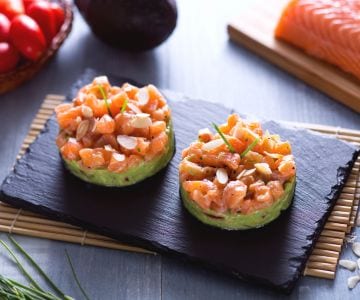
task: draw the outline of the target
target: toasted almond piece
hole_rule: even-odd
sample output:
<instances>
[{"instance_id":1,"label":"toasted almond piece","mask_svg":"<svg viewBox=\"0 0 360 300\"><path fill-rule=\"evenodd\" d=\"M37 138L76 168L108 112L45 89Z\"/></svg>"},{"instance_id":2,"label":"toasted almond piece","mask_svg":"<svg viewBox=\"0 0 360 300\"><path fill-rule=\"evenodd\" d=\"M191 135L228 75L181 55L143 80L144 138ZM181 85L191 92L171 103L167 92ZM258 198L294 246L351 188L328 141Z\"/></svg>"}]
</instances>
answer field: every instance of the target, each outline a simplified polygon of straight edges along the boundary
<instances>
[{"instance_id":1,"label":"toasted almond piece","mask_svg":"<svg viewBox=\"0 0 360 300\"><path fill-rule=\"evenodd\" d=\"M105 145L104 148L105 150L111 152L115 151L115 149L110 145Z\"/></svg>"},{"instance_id":2,"label":"toasted almond piece","mask_svg":"<svg viewBox=\"0 0 360 300\"><path fill-rule=\"evenodd\" d=\"M203 143L202 150L206 151L210 151L219 147L223 145L224 145L224 141L220 138L218 139L216 139L204 144Z\"/></svg>"},{"instance_id":3,"label":"toasted almond piece","mask_svg":"<svg viewBox=\"0 0 360 300\"><path fill-rule=\"evenodd\" d=\"M209 128L203 128L198 131L198 137L199 141L206 143L212 140L213 136L213 135Z\"/></svg>"},{"instance_id":4,"label":"toasted almond piece","mask_svg":"<svg viewBox=\"0 0 360 300\"><path fill-rule=\"evenodd\" d=\"M360 242L354 242L352 245L352 249L355 254L359 257L360 257Z\"/></svg>"},{"instance_id":5,"label":"toasted almond piece","mask_svg":"<svg viewBox=\"0 0 360 300\"><path fill-rule=\"evenodd\" d=\"M96 127L96 122L95 117L94 119L93 117L89 119L89 132L93 133L94 131L95 133Z\"/></svg>"},{"instance_id":6,"label":"toasted almond piece","mask_svg":"<svg viewBox=\"0 0 360 300\"><path fill-rule=\"evenodd\" d=\"M272 173L271 169L267 163L257 163L253 165L255 166L255 167L258 172L265 175L271 175Z\"/></svg>"},{"instance_id":7,"label":"toasted almond piece","mask_svg":"<svg viewBox=\"0 0 360 300\"><path fill-rule=\"evenodd\" d=\"M254 139L259 139L259 135L254 132L248 128L244 127L246 128L243 128L248 134L254 137Z\"/></svg>"},{"instance_id":8,"label":"toasted almond piece","mask_svg":"<svg viewBox=\"0 0 360 300\"><path fill-rule=\"evenodd\" d=\"M93 111L90 107L85 105L81 105L81 110L82 114L85 118L89 118L93 117Z\"/></svg>"},{"instance_id":9,"label":"toasted almond piece","mask_svg":"<svg viewBox=\"0 0 360 300\"><path fill-rule=\"evenodd\" d=\"M274 134L270 136L272 140L274 140L276 142L280 142L281 140L280 136L276 134Z\"/></svg>"},{"instance_id":10,"label":"toasted almond piece","mask_svg":"<svg viewBox=\"0 0 360 300\"><path fill-rule=\"evenodd\" d=\"M146 105L148 102L150 97L149 94L147 87L142 87L144 88L140 88L136 95L136 97L138 101L140 106Z\"/></svg>"},{"instance_id":11,"label":"toasted almond piece","mask_svg":"<svg viewBox=\"0 0 360 300\"><path fill-rule=\"evenodd\" d=\"M121 162L125 160L125 158L126 158L124 154L119 154L121 153L114 152L112 155L112 156L116 161Z\"/></svg>"},{"instance_id":12,"label":"toasted almond piece","mask_svg":"<svg viewBox=\"0 0 360 300\"><path fill-rule=\"evenodd\" d=\"M354 271L356 268L356 264L357 266L356 262L349 260L345 260L345 259L343 260L339 260L339 265L351 271Z\"/></svg>"},{"instance_id":13,"label":"toasted almond piece","mask_svg":"<svg viewBox=\"0 0 360 300\"><path fill-rule=\"evenodd\" d=\"M247 170L245 169L235 178L239 179L243 178L241 177L249 176L255 173L256 169L257 168L254 168L252 169Z\"/></svg>"},{"instance_id":14,"label":"toasted almond piece","mask_svg":"<svg viewBox=\"0 0 360 300\"><path fill-rule=\"evenodd\" d=\"M133 118L131 123L133 127L138 128L148 128L152 123L151 119L149 114L143 113L139 113L141 114L136 114L134 118Z\"/></svg>"},{"instance_id":15,"label":"toasted almond piece","mask_svg":"<svg viewBox=\"0 0 360 300\"><path fill-rule=\"evenodd\" d=\"M118 135L117 138L118 143L123 147L126 149L131 150L135 149L137 145L137 138L135 137L123 135Z\"/></svg>"},{"instance_id":16,"label":"toasted almond piece","mask_svg":"<svg viewBox=\"0 0 360 300\"><path fill-rule=\"evenodd\" d=\"M271 137L270 136L270 132L267 130L266 130L262 137L263 137L263 139Z\"/></svg>"},{"instance_id":17,"label":"toasted almond piece","mask_svg":"<svg viewBox=\"0 0 360 300\"><path fill-rule=\"evenodd\" d=\"M109 83L108 77L104 75L105 76L99 76L94 78L93 82L94 84L103 85L108 85Z\"/></svg>"},{"instance_id":18,"label":"toasted almond piece","mask_svg":"<svg viewBox=\"0 0 360 300\"><path fill-rule=\"evenodd\" d=\"M68 139L68 142L71 143L77 143L76 139L71 137L71 138Z\"/></svg>"},{"instance_id":19,"label":"toasted almond piece","mask_svg":"<svg viewBox=\"0 0 360 300\"><path fill-rule=\"evenodd\" d=\"M103 115L100 119L99 122L102 122L107 123L105 122L110 122L112 121L112 117L108 114Z\"/></svg>"},{"instance_id":20,"label":"toasted almond piece","mask_svg":"<svg viewBox=\"0 0 360 300\"><path fill-rule=\"evenodd\" d=\"M225 185L228 181L228 174L226 170L227 169L222 168L218 168L220 169L217 169L216 173L216 177L220 184L224 184Z\"/></svg>"},{"instance_id":21,"label":"toasted almond piece","mask_svg":"<svg viewBox=\"0 0 360 300\"><path fill-rule=\"evenodd\" d=\"M137 114L141 114L142 112L137 106L132 103L128 103L127 106L128 107L134 112Z\"/></svg>"},{"instance_id":22,"label":"toasted almond piece","mask_svg":"<svg viewBox=\"0 0 360 300\"><path fill-rule=\"evenodd\" d=\"M82 139L86 134L88 132L90 123L89 120L84 120L80 122L77 128L76 135L76 140L78 141Z\"/></svg>"},{"instance_id":23,"label":"toasted almond piece","mask_svg":"<svg viewBox=\"0 0 360 300\"><path fill-rule=\"evenodd\" d=\"M357 284L360 280L360 276L358 275L354 276L352 276L347 279L348 288L351 289L353 289Z\"/></svg>"},{"instance_id":24,"label":"toasted almond piece","mask_svg":"<svg viewBox=\"0 0 360 300\"><path fill-rule=\"evenodd\" d=\"M266 151L264 151L265 154L270 157L274 159L279 159L283 157L284 155L277 153L270 153Z\"/></svg>"}]
</instances>

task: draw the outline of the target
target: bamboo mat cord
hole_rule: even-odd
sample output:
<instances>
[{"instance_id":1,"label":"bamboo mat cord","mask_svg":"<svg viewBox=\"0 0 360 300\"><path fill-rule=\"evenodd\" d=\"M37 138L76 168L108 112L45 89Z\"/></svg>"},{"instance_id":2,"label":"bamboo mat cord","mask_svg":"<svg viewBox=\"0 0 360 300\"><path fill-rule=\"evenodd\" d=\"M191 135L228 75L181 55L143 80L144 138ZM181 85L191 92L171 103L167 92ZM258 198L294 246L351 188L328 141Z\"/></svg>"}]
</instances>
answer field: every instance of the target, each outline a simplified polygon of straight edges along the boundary
<instances>
[{"instance_id":1,"label":"bamboo mat cord","mask_svg":"<svg viewBox=\"0 0 360 300\"><path fill-rule=\"evenodd\" d=\"M20 215L22 211L21 207L16 214L14 219L13 220L9 229L9 234L12 234L12 232L16 222L17 222L18 218Z\"/></svg>"},{"instance_id":2,"label":"bamboo mat cord","mask_svg":"<svg viewBox=\"0 0 360 300\"><path fill-rule=\"evenodd\" d=\"M360 158L358 158L340 195L329 217L309 258L304 271L304 275L322 278L331 279L335 277L337 265L342 247L346 238L346 234L350 232L356 221L357 211L359 206L360 190ZM75 226L57 221L51 220L33 213L12 207L9 205L0 202L0 231L36 237L76 243L82 245L89 245L127 251L154 254L156 253L137 247L129 246L118 242L110 238L87 231ZM54 111L55 107L64 101L66 97L59 95L47 95L31 125L29 131L19 152L18 159L22 156L31 143L35 140ZM303 123L283 122L289 125L312 130L344 140L360 147L360 131L331 126Z\"/></svg>"},{"instance_id":3,"label":"bamboo mat cord","mask_svg":"<svg viewBox=\"0 0 360 300\"><path fill-rule=\"evenodd\" d=\"M85 244L86 239L88 231L86 230L84 230L83 235L81 242L81 245L84 246Z\"/></svg>"}]
</instances>

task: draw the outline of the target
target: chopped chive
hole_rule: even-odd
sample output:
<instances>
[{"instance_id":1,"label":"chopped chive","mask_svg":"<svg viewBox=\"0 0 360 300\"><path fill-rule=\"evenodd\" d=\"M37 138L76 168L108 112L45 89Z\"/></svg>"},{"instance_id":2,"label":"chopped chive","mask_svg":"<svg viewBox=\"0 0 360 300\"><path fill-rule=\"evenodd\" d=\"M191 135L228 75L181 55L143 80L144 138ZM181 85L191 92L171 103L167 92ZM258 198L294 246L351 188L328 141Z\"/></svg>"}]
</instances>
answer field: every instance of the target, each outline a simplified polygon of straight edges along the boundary
<instances>
[{"instance_id":1,"label":"chopped chive","mask_svg":"<svg viewBox=\"0 0 360 300\"><path fill-rule=\"evenodd\" d=\"M241 158L245 157L257 144L259 142L259 138L256 138L244 151L240 154Z\"/></svg>"},{"instance_id":2,"label":"chopped chive","mask_svg":"<svg viewBox=\"0 0 360 300\"><path fill-rule=\"evenodd\" d=\"M121 109L121 113L122 113L126 110L128 102L128 99L126 98L122 105Z\"/></svg>"},{"instance_id":3,"label":"chopped chive","mask_svg":"<svg viewBox=\"0 0 360 300\"><path fill-rule=\"evenodd\" d=\"M230 152L234 153L235 151L235 150L231 144L229 142L224 135L220 130L218 126L214 123L212 123L213 126L223 140L227 146L229 148Z\"/></svg>"},{"instance_id":4,"label":"chopped chive","mask_svg":"<svg viewBox=\"0 0 360 300\"><path fill-rule=\"evenodd\" d=\"M31 283L34 287L40 291L44 292L40 286L37 283L25 269L18 259L14 253L4 241L0 240L0 242L3 246L9 253L11 256L15 261L18 267L24 275Z\"/></svg>"},{"instance_id":5,"label":"chopped chive","mask_svg":"<svg viewBox=\"0 0 360 300\"><path fill-rule=\"evenodd\" d=\"M108 101L107 96L102 86L98 84L98 87L103 98L105 102L109 115L112 116L110 108Z\"/></svg>"},{"instance_id":6,"label":"chopped chive","mask_svg":"<svg viewBox=\"0 0 360 300\"><path fill-rule=\"evenodd\" d=\"M85 291L81 285L81 284L76 273L70 257L68 253L67 249L65 249L65 253L67 257L72 273L75 280L84 297L88 300L90 300L90 299Z\"/></svg>"},{"instance_id":7,"label":"chopped chive","mask_svg":"<svg viewBox=\"0 0 360 300\"><path fill-rule=\"evenodd\" d=\"M53 290L63 298L67 297L66 296L54 283L46 274L41 268L25 250L19 245L13 237L9 236L8 237L11 242L26 258L31 264L41 275L46 281L53 289Z\"/></svg>"}]
</instances>

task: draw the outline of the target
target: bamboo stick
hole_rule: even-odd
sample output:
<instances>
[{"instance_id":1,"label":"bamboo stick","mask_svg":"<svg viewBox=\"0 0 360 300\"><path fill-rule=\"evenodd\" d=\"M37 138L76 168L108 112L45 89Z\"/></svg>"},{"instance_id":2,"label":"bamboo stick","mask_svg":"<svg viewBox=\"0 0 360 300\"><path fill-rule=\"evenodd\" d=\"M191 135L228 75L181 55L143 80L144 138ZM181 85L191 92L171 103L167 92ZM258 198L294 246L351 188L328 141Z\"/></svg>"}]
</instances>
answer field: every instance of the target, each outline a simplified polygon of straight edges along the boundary
<instances>
[{"instance_id":1,"label":"bamboo stick","mask_svg":"<svg viewBox=\"0 0 360 300\"><path fill-rule=\"evenodd\" d=\"M331 271L335 272L336 268L336 264L332 264L320 262L310 262L307 264L307 268L320 270L324 270Z\"/></svg>"},{"instance_id":2,"label":"bamboo stick","mask_svg":"<svg viewBox=\"0 0 360 300\"><path fill-rule=\"evenodd\" d=\"M322 262L332 264L332 263L336 264L337 262L337 258L333 257L329 257L316 255L310 255L309 259L307 260L309 261Z\"/></svg>"},{"instance_id":3,"label":"bamboo stick","mask_svg":"<svg viewBox=\"0 0 360 300\"><path fill-rule=\"evenodd\" d=\"M325 270L321 270L317 269L306 268L304 272L304 275L309 276L322 278L327 279L334 279L335 277L335 272Z\"/></svg>"},{"instance_id":4,"label":"bamboo stick","mask_svg":"<svg viewBox=\"0 0 360 300\"><path fill-rule=\"evenodd\" d=\"M329 243L337 245L340 245L340 247L343 243L343 239L339 238L328 237L320 236L318 240L318 242L325 243ZM328 249L326 250L330 250L332 249Z\"/></svg>"},{"instance_id":5,"label":"bamboo stick","mask_svg":"<svg viewBox=\"0 0 360 300\"><path fill-rule=\"evenodd\" d=\"M338 259L339 256L339 252L335 251L322 249L314 248L312 252L313 255L323 256L328 257L332 257Z\"/></svg>"},{"instance_id":6,"label":"bamboo stick","mask_svg":"<svg viewBox=\"0 0 360 300\"><path fill-rule=\"evenodd\" d=\"M329 230L325 229L321 232L320 236L325 236L332 237L343 238L341 239L345 238L345 234L344 231Z\"/></svg>"},{"instance_id":7,"label":"bamboo stick","mask_svg":"<svg viewBox=\"0 0 360 300\"><path fill-rule=\"evenodd\" d=\"M133 252L152 254L156 254L156 253L137 247L130 246L118 243L119 242L104 241L100 241L96 239L86 237L84 241L82 237L69 236L64 234L50 233L43 231L39 231L23 228L18 227L14 227L12 231L13 233L42 238L63 241L79 244L90 245L108 248L128 251ZM7 232L9 228L6 226L0 225L0 231Z\"/></svg>"},{"instance_id":8,"label":"bamboo stick","mask_svg":"<svg viewBox=\"0 0 360 300\"><path fill-rule=\"evenodd\" d=\"M339 205L336 204L334 207L334 210L338 211L349 212L350 214L351 210L351 207L347 206Z\"/></svg>"},{"instance_id":9,"label":"bamboo stick","mask_svg":"<svg viewBox=\"0 0 360 300\"><path fill-rule=\"evenodd\" d=\"M315 245L316 248L328 250L336 251L340 252L341 250L341 246L343 245L339 245L330 243L317 242ZM347 226L345 229L346 230Z\"/></svg>"},{"instance_id":10,"label":"bamboo stick","mask_svg":"<svg viewBox=\"0 0 360 300\"><path fill-rule=\"evenodd\" d=\"M338 216L330 215L328 219L328 221L339 223L346 224L346 226L349 222L349 218L347 217Z\"/></svg>"},{"instance_id":11,"label":"bamboo stick","mask_svg":"<svg viewBox=\"0 0 360 300\"><path fill-rule=\"evenodd\" d=\"M342 231L346 231L347 227L347 225L345 224L341 224L333 222L327 222L324 227L326 229L337 230Z\"/></svg>"}]
</instances>

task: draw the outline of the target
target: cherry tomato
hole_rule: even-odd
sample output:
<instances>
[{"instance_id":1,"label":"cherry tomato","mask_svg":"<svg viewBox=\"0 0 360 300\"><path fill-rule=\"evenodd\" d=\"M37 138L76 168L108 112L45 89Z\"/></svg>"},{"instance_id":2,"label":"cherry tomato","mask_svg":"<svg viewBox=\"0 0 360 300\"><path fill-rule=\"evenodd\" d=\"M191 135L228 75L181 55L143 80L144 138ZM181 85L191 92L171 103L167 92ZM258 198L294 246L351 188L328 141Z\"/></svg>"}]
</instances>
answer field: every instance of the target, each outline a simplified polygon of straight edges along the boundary
<instances>
[{"instance_id":1,"label":"cherry tomato","mask_svg":"<svg viewBox=\"0 0 360 300\"><path fill-rule=\"evenodd\" d=\"M56 3L51 3L50 5L56 20L56 31L57 33L60 29L65 20L65 15L64 10L61 6Z\"/></svg>"},{"instance_id":2,"label":"cherry tomato","mask_svg":"<svg viewBox=\"0 0 360 300\"><path fill-rule=\"evenodd\" d=\"M20 57L19 53L15 47L8 43L4 42L3 42L1 43L0 44L0 73L4 73L14 70L20 59Z\"/></svg>"},{"instance_id":3,"label":"cherry tomato","mask_svg":"<svg viewBox=\"0 0 360 300\"><path fill-rule=\"evenodd\" d=\"M10 27L10 22L9 20L4 14L0 13L0 42L4 42L8 40Z\"/></svg>"},{"instance_id":4,"label":"cherry tomato","mask_svg":"<svg viewBox=\"0 0 360 300\"><path fill-rule=\"evenodd\" d=\"M26 14L28 14L28 10L29 6L35 2L42 1L40 0L23 0L23 2Z\"/></svg>"},{"instance_id":5,"label":"cherry tomato","mask_svg":"<svg viewBox=\"0 0 360 300\"><path fill-rule=\"evenodd\" d=\"M36 1L29 6L27 12L28 16L35 20L40 27L46 39L48 45L49 45L57 32L56 27L56 19L52 9L49 2L45 1Z\"/></svg>"},{"instance_id":6,"label":"cherry tomato","mask_svg":"<svg viewBox=\"0 0 360 300\"><path fill-rule=\"evenodd\" d=\"M0 0L0 12L4 14L11 20L16 16L24 13L24 8L22 0Z\"/></svg>"},{"instance_id":7,"label":"cherry tomato","mask_svg":"<svg viewBox=\"0 0 360 300\"><path fill-rule=\"evenodd\" d=\"M38 59L42 55L46 49L46 41L44 36L40 28L36 22L30 17L26 15L19 15L13 19L10 28L10 39L15 47L20 51L23 56L29 59L34 61Z\"/></svg>"}]
</instances>

